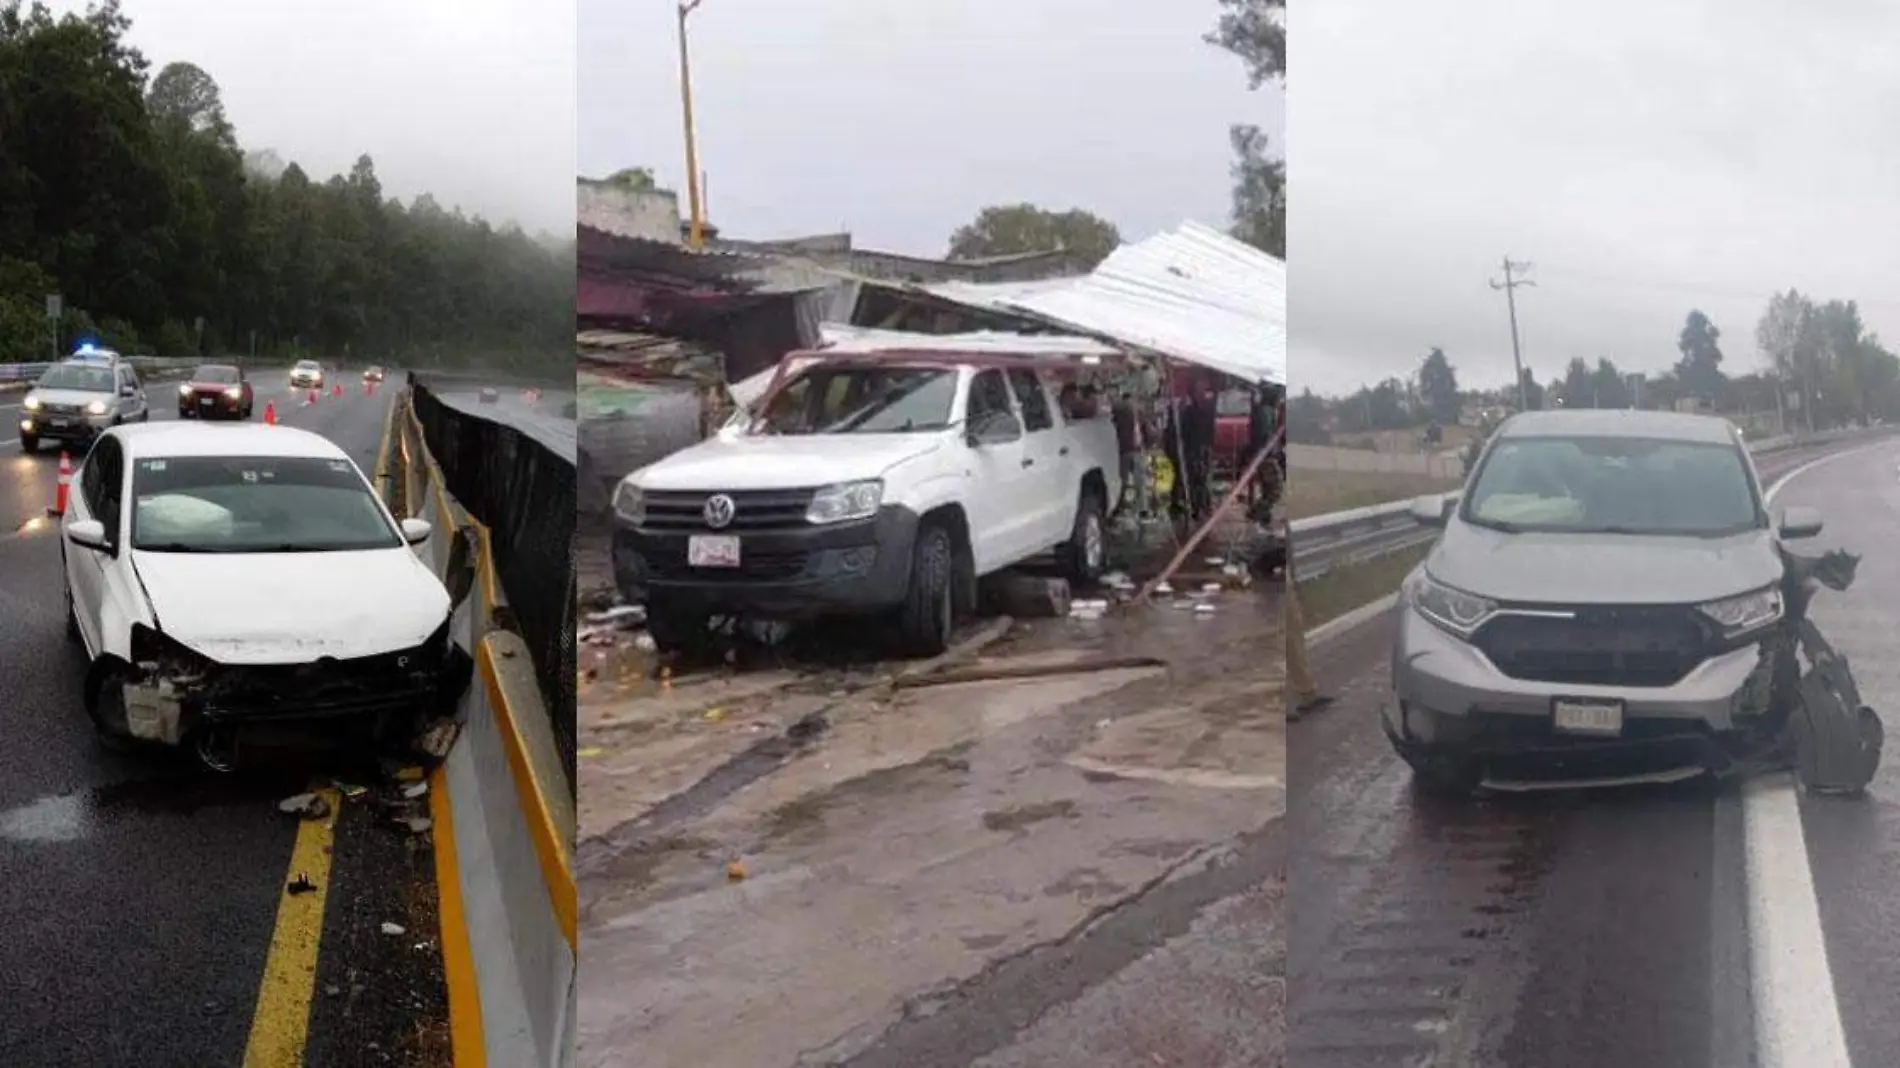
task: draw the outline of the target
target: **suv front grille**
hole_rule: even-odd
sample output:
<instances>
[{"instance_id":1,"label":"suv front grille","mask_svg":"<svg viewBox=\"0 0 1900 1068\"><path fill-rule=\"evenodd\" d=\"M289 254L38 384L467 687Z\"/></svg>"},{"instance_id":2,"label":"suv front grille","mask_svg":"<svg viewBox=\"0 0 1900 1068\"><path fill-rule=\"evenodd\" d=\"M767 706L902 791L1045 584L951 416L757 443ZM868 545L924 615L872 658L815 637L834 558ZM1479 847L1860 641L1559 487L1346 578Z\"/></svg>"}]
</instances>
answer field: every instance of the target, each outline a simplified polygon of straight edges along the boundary
<instances>
[{"instance_id":1,"label":"suv front grille","mask_svg":"<svg viewBox=\"0 0 1900 1068\"><path fill-rule=\"evenodd\" d=\"M809 488L785 490L722 491L649 491L645 494L646 528L656 531L711 531L704 514L707 500L722 493L734 503L731 523L717 531L721 533L747 533L779 529L808 527L805 518L815 490Z\"/></svg>"},{"instance_id":2,"label":"suv front grille","mask_svg":"<svg viewBox=\"0 0 1900 1068\"><path fill-rule=\"evenodd\" d=\"M1473 642L1504 674L1521 680L1584 685L1666 687L1678 682L1710 655L1712 635L1700 615L1688 607L1588 607L1564 608L1553 606L1538 611L1572 611L1576 616L1570 619L1503 614L1481 627Z\"/></svg>"}]
</instances>

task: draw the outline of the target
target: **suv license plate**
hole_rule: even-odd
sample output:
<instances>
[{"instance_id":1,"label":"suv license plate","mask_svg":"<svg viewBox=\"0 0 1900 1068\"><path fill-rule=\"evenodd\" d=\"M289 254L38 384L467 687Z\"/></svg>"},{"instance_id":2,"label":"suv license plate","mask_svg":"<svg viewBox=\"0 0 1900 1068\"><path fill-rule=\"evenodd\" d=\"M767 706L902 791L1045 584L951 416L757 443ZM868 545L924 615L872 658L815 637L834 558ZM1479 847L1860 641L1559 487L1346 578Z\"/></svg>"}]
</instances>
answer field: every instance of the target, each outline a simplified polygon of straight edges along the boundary
<instances>
[{"instance_id":1,"label":"suv license plate","mask_svg":"<svg viewBox=\"0 0 1900 1068\"><path fill-rule=\"evenodd\" d=\"M691 535L688 544L687 562L690 567L733 568L740 566L740 538L735 535Z\"/></svg>"},{"instance_id":2,"label":"suv license plate","mask_svg":"<svg viewBox=\"0 0 1900 1068\"><path fill-rule=\"evenodd\" d=\"M1553 700L1553 726L1558 732L1604 736L1616 736L1622 734L1625 706L1619 701L1560 699Z\"/></svg>"}]
</instances>

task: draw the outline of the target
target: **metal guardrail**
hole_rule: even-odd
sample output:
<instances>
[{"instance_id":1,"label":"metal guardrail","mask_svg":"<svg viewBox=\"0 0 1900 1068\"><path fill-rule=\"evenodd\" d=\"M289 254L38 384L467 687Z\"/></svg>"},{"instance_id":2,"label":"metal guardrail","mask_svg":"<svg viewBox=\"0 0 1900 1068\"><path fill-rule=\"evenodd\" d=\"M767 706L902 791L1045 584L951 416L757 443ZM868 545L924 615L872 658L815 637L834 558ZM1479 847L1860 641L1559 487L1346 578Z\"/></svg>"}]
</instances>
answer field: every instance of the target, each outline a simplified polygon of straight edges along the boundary
<instances>
[{"instance_id":1,"label":"metal guardrail","mask_svg":"<svg viewBox=\"0 0 1900 1068\"><path fill-rule=\"evenodd\" d=\"M1296 582L1310 582L1332 572L1428 544L1437 537L1437 528L1419 523L1412 513L1415 498L1290 521L1288 530ZM1813 447L1848 438L1893 431L1890 426L1826 431L1810 435L1785 435L1749 443L1750 452L1758 456L1800 447ZM1453 503L1462 495L1456 490L1432 496Z\"/></svg>"},{"instance_id":2,"label":"metal guardrail","mask_svg":"<svg viewBox=\"0 0 1900 1068\"><path fill-rule=\"evenodd\" d=\"M417 549L453 591L466 590L455 617L456 640L475 659L475 676L461 703L462 730L447 758L431 777L437 884L454 1066L461 1068L504 1065L525 1068L572 1068L576 1051L577 905L571 861L576 815L528 649L519 636L493 626L506 599L494 564L490 532L453 498L405 393L394 406L375 476L379 489L402 504L397 514L430 520L437 533Z\"/></svg>"}]
</instances>

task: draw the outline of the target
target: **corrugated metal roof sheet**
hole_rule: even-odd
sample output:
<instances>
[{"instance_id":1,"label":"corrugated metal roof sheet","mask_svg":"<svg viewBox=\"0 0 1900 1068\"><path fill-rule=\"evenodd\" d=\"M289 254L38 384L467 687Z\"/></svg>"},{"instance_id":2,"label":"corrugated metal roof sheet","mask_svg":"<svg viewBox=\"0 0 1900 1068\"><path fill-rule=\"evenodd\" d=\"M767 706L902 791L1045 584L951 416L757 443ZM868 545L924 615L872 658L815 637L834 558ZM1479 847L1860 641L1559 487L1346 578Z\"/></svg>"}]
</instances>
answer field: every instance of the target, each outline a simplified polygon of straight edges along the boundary
<instances>
[{"instance_id":1,"label":"corrugated metal roof sheet","mask_svg":"<svg viewBox=\"0 0 1900 1068\"><path fill-rule=\"evenodd\" d=\"M918 287L922 292L972 308L1024 316L1212 368L1248 380L1286 384L1285 263L1209 227L1191 222L1142 242L1123 245L1088 276L1016 283L975 284L953 282Z\"/></svg>"},{"instance_id":2,"label":"corrugated metal roof sheet","mask_svg":"<svg viewBox=\"0 0 1900 1068\"><path fill-rule=\"evenodd\" d=\"M1285 263L1211 228L1192 222L1144 241L1122 246L1085 279L1013 300L1012 306L1074 329L1105 336L1253 381L1286 382Z\"/></svg>"},{"instance_id":3,"label":"corrugated metal roof sheet","mask_svg":"<svg viewBox=\"0 0 1900 1068\"><path fill-rule=\"evenodd\" d=\"M826 351L869 352L898 350L993 353L1002 355L1105 357L1119 354L1114 347L1089 338L1055 335L1028 335L994 331L985 331L938 335L825 323L820 327Z\"/></svg>"}]
</instances>

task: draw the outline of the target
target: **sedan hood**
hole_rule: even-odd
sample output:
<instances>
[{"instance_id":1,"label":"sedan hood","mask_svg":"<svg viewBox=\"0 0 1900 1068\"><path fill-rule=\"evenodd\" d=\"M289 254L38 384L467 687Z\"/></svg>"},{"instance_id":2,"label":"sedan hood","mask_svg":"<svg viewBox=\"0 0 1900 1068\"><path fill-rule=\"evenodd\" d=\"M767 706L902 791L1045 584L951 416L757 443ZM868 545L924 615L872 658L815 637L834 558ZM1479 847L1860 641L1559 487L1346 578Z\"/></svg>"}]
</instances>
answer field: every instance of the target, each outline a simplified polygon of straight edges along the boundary
<instances>
[{"instance_id":1,"label":"sedan hood","mask_svg":"<svg viewBox=\"0 0 1900 1068\"><path fill-rule=\"evenodd\" d=\"M1440 582L1494 600L1523 603L1640 605L1701 603L1761 588L1781 580L1784 569L1772 534L1762 529L1719 539L1684 537L1537 533L1506 533L1470 525L1454 517L1426 562L1427 573Z\"/></svg>"},{"instance_id":2,"label":"sedan hood","mask_svg":"<svg viewBox=\"0 0 1900 1068\"><path fill-rule=\"evenodd\" d=\"M300 664L324 657L348 659L411 648L424 642L447 619L451 600L442 584L407 547L380 550L275 554L211 554L132 552L132 562L150 599L159 627L166 635L216 662L227 664Z\"/></svg>"},{"instance_id":3,"label":"sedan hood","mask_svg":"<svg viewBox=\"0 0 1900 1068\"><path fill-rule=\"evenodd\" d=\"M907 434L753 435L715 436L645 468L632 476L635 485L644 490L719 490L794 489L879 477L896 464L936 450L942 438L942 433Z\"/></svg>"}]
</instances>

